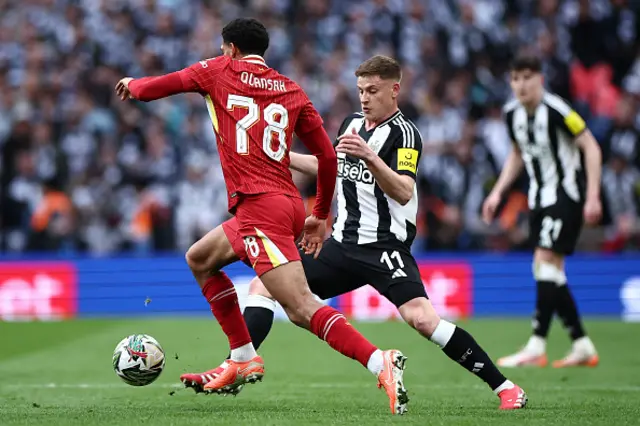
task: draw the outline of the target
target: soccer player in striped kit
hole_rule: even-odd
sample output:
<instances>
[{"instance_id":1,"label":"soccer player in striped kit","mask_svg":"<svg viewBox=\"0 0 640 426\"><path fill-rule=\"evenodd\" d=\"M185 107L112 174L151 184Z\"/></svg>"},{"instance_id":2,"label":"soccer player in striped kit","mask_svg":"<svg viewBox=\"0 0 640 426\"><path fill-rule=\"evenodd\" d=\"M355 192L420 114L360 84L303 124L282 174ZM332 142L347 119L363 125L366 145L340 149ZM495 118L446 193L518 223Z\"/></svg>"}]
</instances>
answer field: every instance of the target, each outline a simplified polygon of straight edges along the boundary
<instances>
[{"instance_id":1,"label":"soccer player in striped kit","mask_svg":"<svg viewBox=\"0 0 640 426\"><path fill-rule=\"evenodd\" d=\"M422 145L420 133L398 108L397 99L400 88L401 68L396 60L384 56L374 56L360 65L356 72L362 110L347 117L339 130L335 145L338 156L338 213L331 237L325 241L321 251L307 248L300 256L311 291L323 299L329 299L369 284L396 306L404 320L422 336L437 345L452 360L487 383L500 400L500 409L507 410L525 408L528 397L523 389L506 378L496 367L488 355L467 331L440 317L428 297L416 262L410 250L416 232L417 204L416 176ZM258 346L264 341L272 325L275 301L260 279L253 279L244 315L253 341ZM310 175L316 175L320 169L314 156L291 153L291 168ZM375 375L383 368L383 355L380 351L372 356L368 369Z\"/></svg>"},{"instance_id":2,"label":"soccer player in striped kit","mask_svg":"<svg viewBox=\"0 0 640 426\"><path fill-rule=\"evenodd\" d=\"M546 354L546 341L553 315L559 315L573 343L567 356L553 363L553 367L596 366L599 360L595 347L583 327L575 300L568 285L565 270L565 257L574 251L583 223L591 225L598 223L602 210L600 198L601 152L598 144L580 116L562 99L544 89L541 60L534 56L523 54L514 59L511 69L511 86L516 98L505 105L504 111L507 128L513 143L513 149L496 184L483 205L483 216L487 224L491 222L505 192L525 167L529 178L528 202L531 212L529 221L530 237L535 246L533 272L537 287L537 296L532 335L522 350L498 360L498 365L505 367L532 366L546 366L548 362Z\"/></svg>"}]
</instances>

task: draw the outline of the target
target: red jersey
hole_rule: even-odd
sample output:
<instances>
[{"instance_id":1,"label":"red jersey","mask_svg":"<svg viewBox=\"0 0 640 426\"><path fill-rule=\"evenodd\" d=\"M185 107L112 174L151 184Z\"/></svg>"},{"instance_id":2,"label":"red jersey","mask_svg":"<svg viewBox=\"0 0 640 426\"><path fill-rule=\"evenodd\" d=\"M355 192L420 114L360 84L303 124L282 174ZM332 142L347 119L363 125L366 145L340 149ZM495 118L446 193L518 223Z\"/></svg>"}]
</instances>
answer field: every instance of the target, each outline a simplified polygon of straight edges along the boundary
<instances>
[{"instance_id":1,"label":"red jersey","mask_svg":"<svg viewBox=\"0 0 640 426\"><path fill-rule=\"evenodd\" d=\"M225 56L201 61L186 69L189 81L182 81L186 85L195 85L205 98L217 141L218 149L229 197L229 210L233 209L240 194L274 193L300 196L289 169L289 155L294 131L299 134L305 134L323 125L323 121L300 86L266 65L260 56L250 55L241 60L233 60Z\"/></svg>"},{"instance_id":2,"label":"red jersey","mask_svg":"<svg viewBox=\"0 0 640 426\"><path fill-rule=\"evenodd\" d=\"M335 185L337 162L331 143L322 126L323 121L304 92L296 83L267 66L261 56L248 55L237 61L225 56L204 60L180 71L162 76L134 79L128 86L132 96L143 101L149 101L183 92L198 92L204 96L217 140L217 144L228 193L229 211L233 213L238 202L239 195L271 193L300 196L289 170L289 155L294 131L318 159L318 192L314 214L321 218L327 218Z\"/></svg>"}]
</instances>

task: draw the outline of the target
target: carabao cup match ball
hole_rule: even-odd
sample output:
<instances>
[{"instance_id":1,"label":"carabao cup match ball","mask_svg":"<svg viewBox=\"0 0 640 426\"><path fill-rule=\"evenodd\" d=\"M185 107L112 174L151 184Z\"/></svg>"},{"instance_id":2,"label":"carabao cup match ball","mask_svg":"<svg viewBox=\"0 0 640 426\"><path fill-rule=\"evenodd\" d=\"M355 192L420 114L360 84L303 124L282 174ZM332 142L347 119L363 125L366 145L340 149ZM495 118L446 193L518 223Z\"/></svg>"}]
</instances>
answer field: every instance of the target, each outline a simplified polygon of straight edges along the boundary
<instances>
[{"instance_id":1,"label":"carabao cup match ball","mask_svg":"<svg viewBox=\"0 0 640 426\"><path fill-rule=\"evenodd\" d=\"M164 369L165 363L165 354L162 348L156 339L148 335L142 334L136 334L127 337L118 343L113 354L113 367L116 374L126 383L132 386L145 386L150 384L158 378Z\"/></svg>"}]
</instances>

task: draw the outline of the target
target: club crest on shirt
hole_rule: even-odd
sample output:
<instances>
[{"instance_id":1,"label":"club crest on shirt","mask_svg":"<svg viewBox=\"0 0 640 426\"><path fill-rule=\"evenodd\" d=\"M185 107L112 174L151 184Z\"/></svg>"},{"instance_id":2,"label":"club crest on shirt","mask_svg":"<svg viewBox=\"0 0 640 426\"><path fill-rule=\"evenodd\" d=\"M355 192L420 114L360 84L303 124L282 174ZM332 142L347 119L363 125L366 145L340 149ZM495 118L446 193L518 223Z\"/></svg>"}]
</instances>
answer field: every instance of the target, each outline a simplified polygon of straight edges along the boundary
<instances>
[{"instance_id":1,"label":"club crest on shirt","mask_svg":"<svg viewBox=\"0 0 640 426\"><path fill-rule=\"evenodd\" d=\"M521 151L525 154L531 157L535 158L539 158L551 155L551 151L550 147L543 145L538 145L534 143L528 143L526 144L520 144Z\"/></svg>"},{"instance_id":2,"label":"club crest on shirt","mask_svg":"<svg viewBox=\"0 0 640 426\"><path fill-rule=\"evenodd\" d=\"M379 154L379 153L386 141L386 136L384 139L379 137L374 133L367 143L372 150L373 151L377 154Z\"/></svg>"}]
</instances>

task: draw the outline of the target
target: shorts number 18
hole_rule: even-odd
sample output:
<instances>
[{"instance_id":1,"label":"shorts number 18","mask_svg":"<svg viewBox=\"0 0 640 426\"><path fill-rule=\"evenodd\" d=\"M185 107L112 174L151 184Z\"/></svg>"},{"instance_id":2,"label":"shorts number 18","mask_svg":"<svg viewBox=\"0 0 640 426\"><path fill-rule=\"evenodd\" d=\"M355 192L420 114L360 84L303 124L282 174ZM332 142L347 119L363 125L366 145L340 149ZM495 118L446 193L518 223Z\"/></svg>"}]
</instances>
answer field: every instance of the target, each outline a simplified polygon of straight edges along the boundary
<instances>
[{"instance_id":1,"label":"shorts number 18","mask_svg":"<svg viewBox=\"0 0 640 426\"><path fill-rule=\"evenodd\" d=\"M260 250L260 248L255 237L249 236L244 238L245 251L249 253L250 256L254 258L258 257Z\"/></svg>"}]
</instances>

